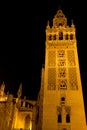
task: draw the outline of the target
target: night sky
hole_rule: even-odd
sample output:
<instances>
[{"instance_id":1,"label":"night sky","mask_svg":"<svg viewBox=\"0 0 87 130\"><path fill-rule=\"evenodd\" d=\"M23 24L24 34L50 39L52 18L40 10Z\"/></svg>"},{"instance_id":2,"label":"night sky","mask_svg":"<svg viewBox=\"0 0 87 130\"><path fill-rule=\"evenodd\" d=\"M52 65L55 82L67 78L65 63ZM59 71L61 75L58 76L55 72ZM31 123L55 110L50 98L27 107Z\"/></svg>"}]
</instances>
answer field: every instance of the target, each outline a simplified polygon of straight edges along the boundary
<instances>
[{"instance_id":1,"label":"night sky","mask_svg":"<svg viewBox=\"0 0 87 130\"><path fill-rule=\"evenodd\" d=\"M86 112L87 110L87 61L86 56L87 58L87 41L86 43L87 38L86 34L87 26L87 14L86 16L87 8L85 7L86 3L79 1L78 5L75 1L65 0L42 0L37 2L33 0L31 2L30 0L27 2L14 2L10 3L6 2L1 3L0 20L0 51L0 85L4 80L5 86L6 84L5 90L6 94L9 90L9 93L13 93L15 97L16 95L17 97L17 91L20 84L21 82L23 86L23 91L22 96L27 96L27 98L36 100L37 96L40 86L40 81L42 64L44 64L45 46L45 30L47 23L48 19L52 25L52 20L58 9L61 8L63 12L67 18L69 26L71 23L72 18L76 27L76 33L78 48L78 52L80 67L81 76L83 89L83 93Z\"/></svg>"}]
</instances>

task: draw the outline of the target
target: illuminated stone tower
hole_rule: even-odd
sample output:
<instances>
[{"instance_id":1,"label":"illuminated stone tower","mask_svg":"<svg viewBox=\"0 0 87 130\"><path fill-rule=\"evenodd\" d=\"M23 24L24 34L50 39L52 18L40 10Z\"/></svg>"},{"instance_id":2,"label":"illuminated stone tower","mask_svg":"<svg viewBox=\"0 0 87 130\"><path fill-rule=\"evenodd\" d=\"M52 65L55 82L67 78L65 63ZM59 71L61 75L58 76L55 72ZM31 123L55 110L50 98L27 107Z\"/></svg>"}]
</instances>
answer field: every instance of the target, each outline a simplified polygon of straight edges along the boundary
<instances>
[{"instance_id":1,"label":"illuminated stone tower","mask_svg":"<svg viewBox=\"0 0 87 130\"><path fill-rule=\"evenodd\" d=\"M40 104L39 109L39 121L38 125L37 130L86 130L86 121L83 96L82 90L82 86L81 82L79 65L77 49L76 30L72 20L71 25L72 26L67 26L67 19L63 13L62 10L58 10L57 14L55 15L53 19L53 24L51 28L49 22L48 23L46 29L46 34L45 53L45 64L43 69L42 70L42 78L40 94L39 100ZM41 106L41 101L43 102Z\"/></svg>"}]
</instances>

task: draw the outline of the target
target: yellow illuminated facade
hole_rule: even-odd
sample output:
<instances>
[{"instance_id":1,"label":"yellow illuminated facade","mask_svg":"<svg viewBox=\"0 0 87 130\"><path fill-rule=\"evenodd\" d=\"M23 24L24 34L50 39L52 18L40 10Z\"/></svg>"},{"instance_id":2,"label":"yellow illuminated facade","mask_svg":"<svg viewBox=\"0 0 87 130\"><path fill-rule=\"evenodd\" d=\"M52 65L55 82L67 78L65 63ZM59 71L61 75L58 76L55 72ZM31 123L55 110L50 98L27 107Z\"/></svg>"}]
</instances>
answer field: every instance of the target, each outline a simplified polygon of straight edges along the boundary
<instances>
[{"instance_id":1,"label":"yellow illuminated facade","mask_svg":"<svg viewBox=\"0 0 87 130\"><path fill-rule=\"evenodd\" d=\"M41 88L38 96L37 115L38 119L36 127L36 130L87 130L85 113L84 104L81 81L79 64L78 57L77 46L76 33L76 29L74 24L72 20L70 26L67 25L67 19L63 13L61 9L59 9L53 19L53 23L51 28L49 21L46 27L46 32L45 53L45 64L43 68L42 69L42 77Z\"/></svg>"},{"instance_id":2,"label":"yellow illuminated facade","mask_svg":"<svg viewBox=\"0 0 87 130\"><path fill-rule=\"evenodd\" d=\"M22 93L22 84L20 84L17 94L17 95L16 99L12 94L7 93L6 95L4 91L5 87L4 81L0 87L0 130L87 130L86 119L85 113L84 104L81 81L79 64L77 48L76 31L75 25L74 24L72 20L70 26L67 25L67 19L63 13L61 9L59 9L53 19L53 24L51 28L49 21L47 24L46 29L45 55L45 63L42 68L41 79L41 85L37 101L29 100L27 100L25 96L23 100L21 97Z\"/></svg>"}]
</instances>

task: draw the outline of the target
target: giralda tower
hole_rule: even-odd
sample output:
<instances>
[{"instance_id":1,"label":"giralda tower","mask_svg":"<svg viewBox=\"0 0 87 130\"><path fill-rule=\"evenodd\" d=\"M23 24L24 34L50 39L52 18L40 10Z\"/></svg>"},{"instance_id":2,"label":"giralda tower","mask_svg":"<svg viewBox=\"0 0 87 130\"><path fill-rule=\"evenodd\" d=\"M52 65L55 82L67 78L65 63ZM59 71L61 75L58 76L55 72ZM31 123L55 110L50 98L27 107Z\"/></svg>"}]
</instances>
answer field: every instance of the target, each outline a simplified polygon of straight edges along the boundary
<instances>
[{"instance_id":1,"label":"giralda tower","mask_svg":"<svg viewBox=\"0 0 87 130\"><path fill-rule=\"evenodd\" d=\"M45 64L43 69L42 70L42 83L40 92L41 94L41 100L43 103L40 102L40 110L39 108L40 114L40 118L38 126L38 130L48 130L86 130L86 118L85 113L83 96L81 80L80 73L78 57L77 49L76 30L76 29L74 24L72 20L70 26L67 25L67 19L63 13L61 9L59 9L53 19L53 23L51 28L49 22L48 23L46 27L46 34L45 53Z\"/></svg>"}]
</instances>

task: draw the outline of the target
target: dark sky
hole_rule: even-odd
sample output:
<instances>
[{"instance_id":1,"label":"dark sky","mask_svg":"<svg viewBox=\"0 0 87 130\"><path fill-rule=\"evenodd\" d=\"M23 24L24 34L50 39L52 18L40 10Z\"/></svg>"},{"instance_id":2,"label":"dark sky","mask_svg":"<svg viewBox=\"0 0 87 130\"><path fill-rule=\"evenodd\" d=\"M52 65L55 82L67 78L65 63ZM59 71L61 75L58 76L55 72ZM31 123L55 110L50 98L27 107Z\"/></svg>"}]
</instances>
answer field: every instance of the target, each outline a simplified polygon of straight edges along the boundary
<instances>
[{"instance_id":1,"label":"dark sky","mask_svg":"<svg viewBox=\"0 0 87 130\"><path fill-rule=\"evenodd\" d=\"M72 18L76 27L76 34L78 46L78 52L80 67L80 68L83 90L85 107L87 112L87 61L86 56L87 58L87 41L86 43L87 38L86 33L87 27L86 22L87 24L87 16L86 14L87 10L85 6L86 2L84 3L83 1L79 1L79 3L75 3L77 2L72 0L44 0L38 1L34 0L30 1L30 0L27 2L5 2L1 3L0 20L0 73L0 84L4 81L6 86L5 90L6 92L8 91L16 96L17 91L20 83L22 82L23 86L23 96L27 95L27 98L32 99L36 99L40 86L41 69L43 62L44 64L45 38L45 30L47 23L48 19L52 24L52 20L58 9L60 7L67 18L68 22L70 25Z\"/></svg>"}]
</instances>

